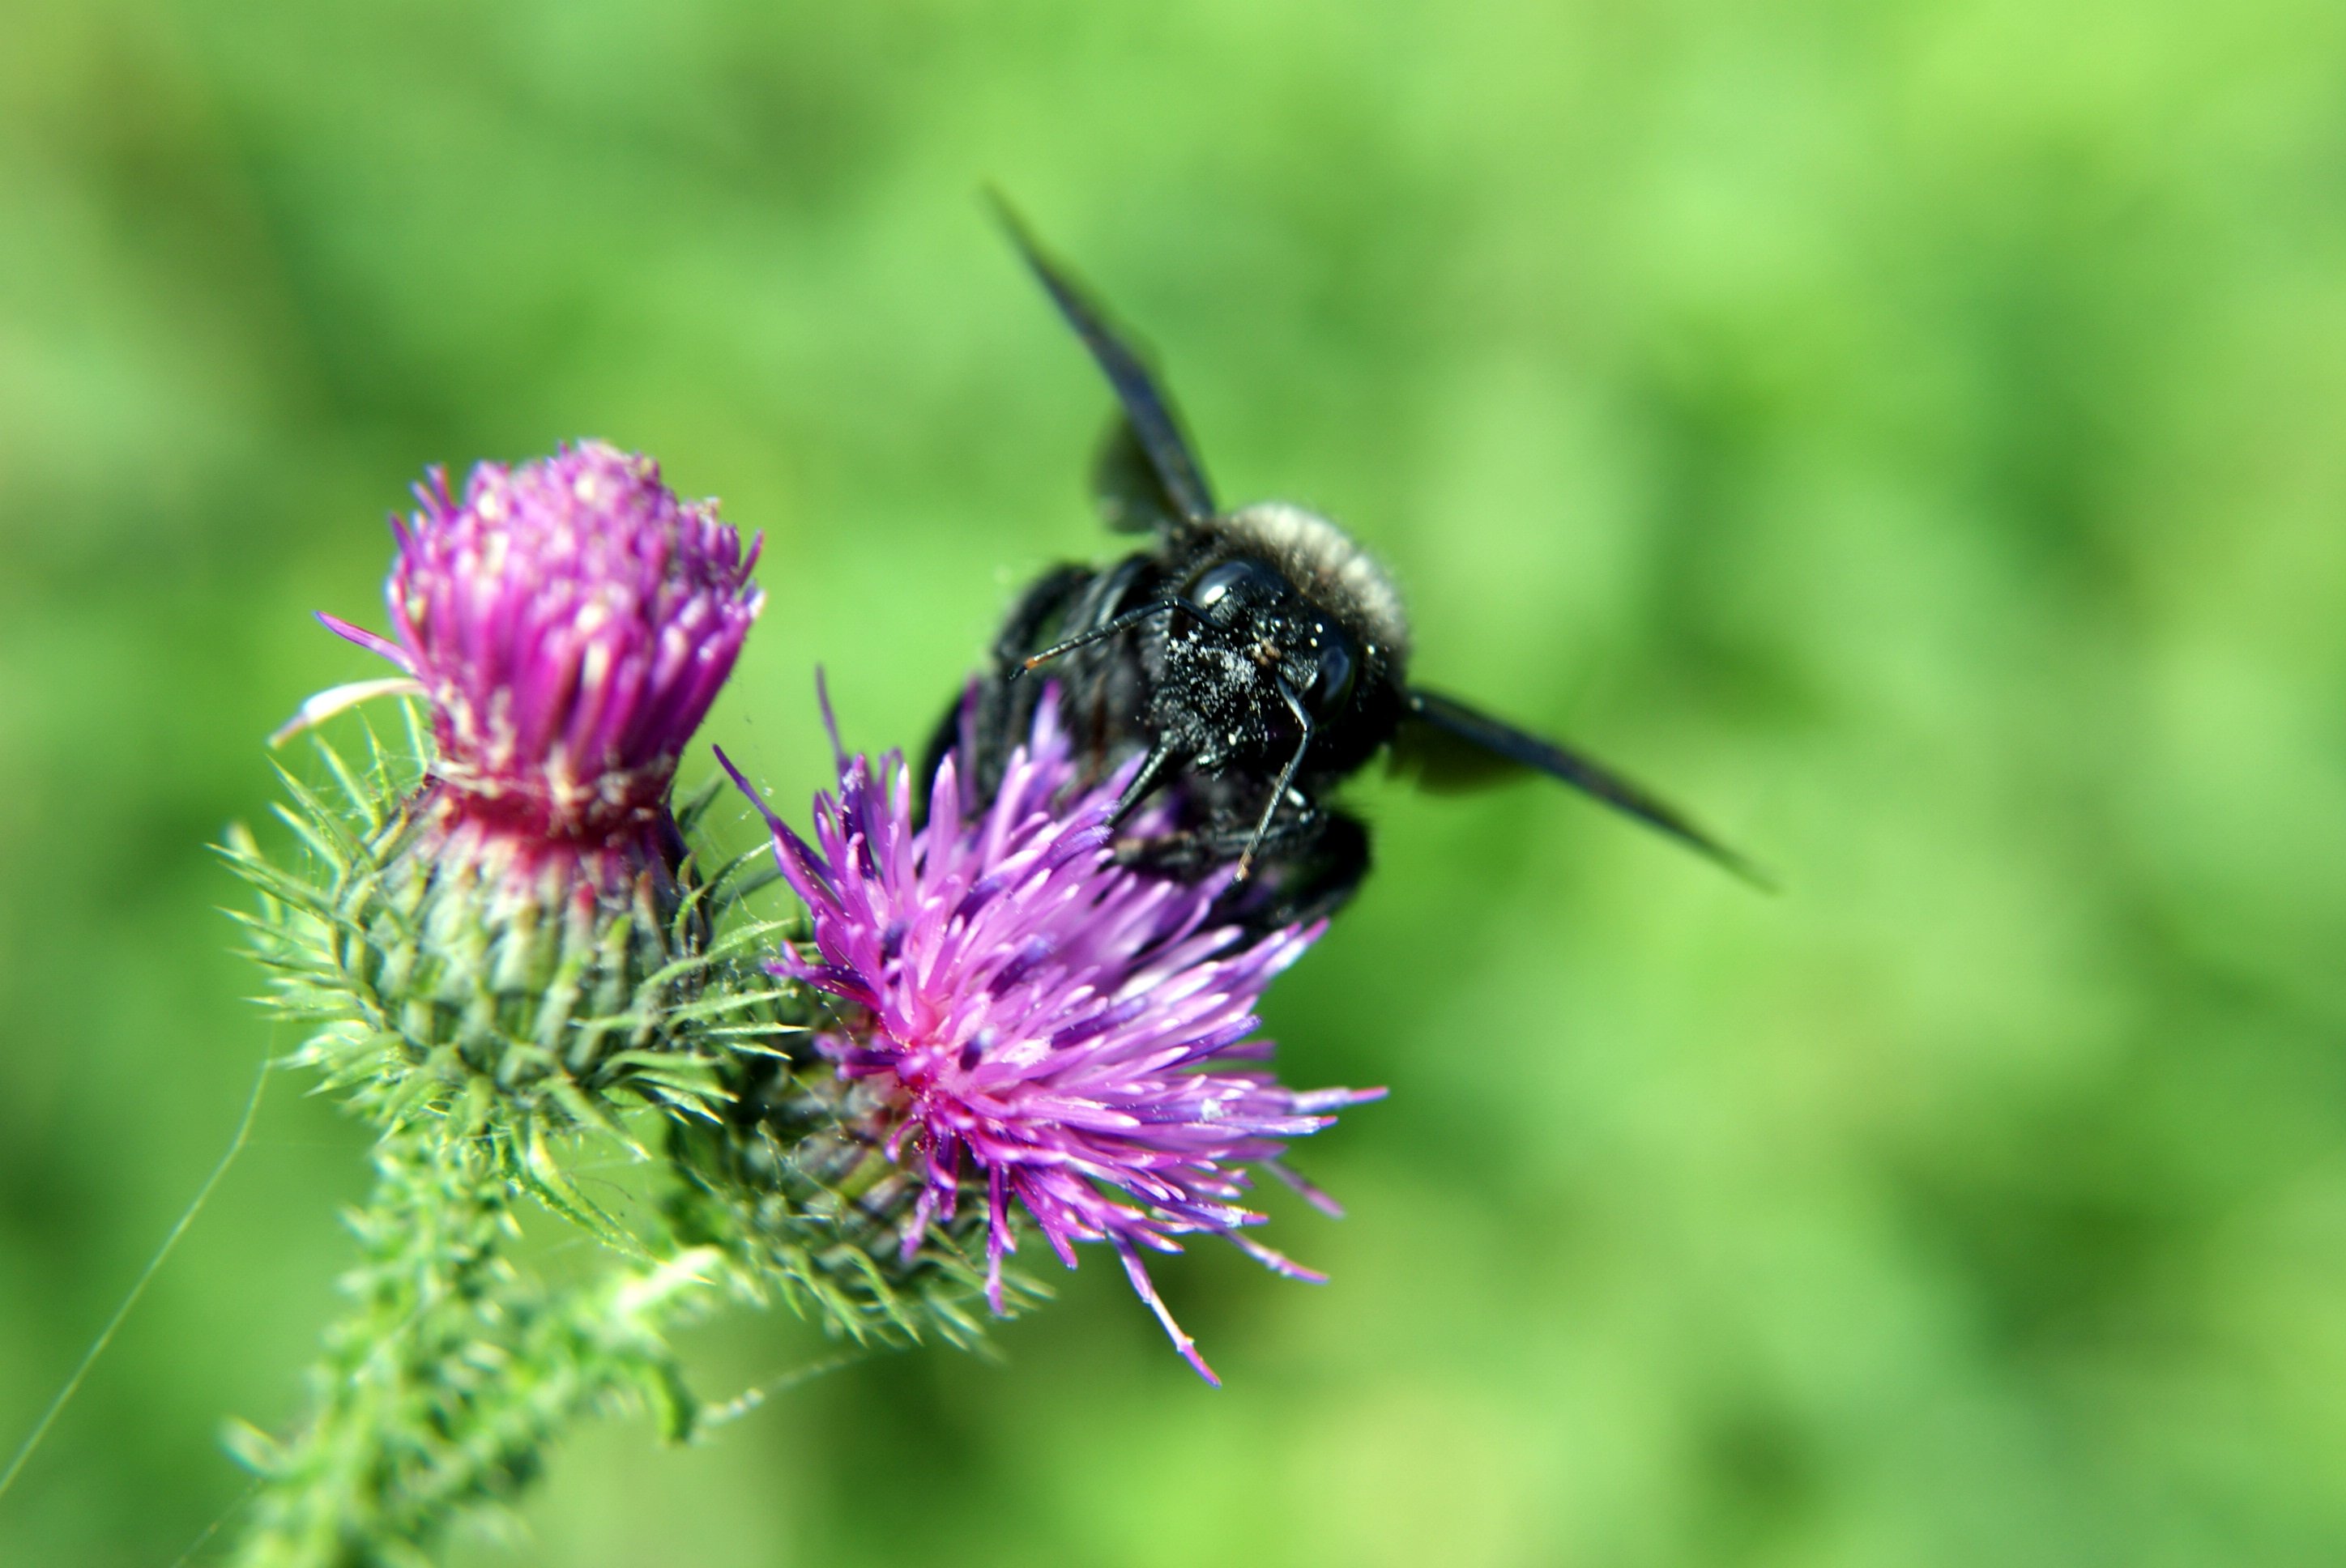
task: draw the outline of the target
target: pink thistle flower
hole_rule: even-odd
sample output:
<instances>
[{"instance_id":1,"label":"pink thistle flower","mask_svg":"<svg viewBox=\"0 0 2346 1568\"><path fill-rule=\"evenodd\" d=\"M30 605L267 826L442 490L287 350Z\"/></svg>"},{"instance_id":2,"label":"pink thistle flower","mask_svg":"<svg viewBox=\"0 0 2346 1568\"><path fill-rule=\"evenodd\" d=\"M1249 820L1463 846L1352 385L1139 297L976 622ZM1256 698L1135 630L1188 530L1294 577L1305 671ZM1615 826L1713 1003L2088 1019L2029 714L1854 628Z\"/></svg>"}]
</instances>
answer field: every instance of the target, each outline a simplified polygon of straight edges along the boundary
<instances>
[{"instance_id":1,"label":"pink thistle flower","mask_svg":"<svg viewBox=\"0 0 2346 1568\"><path fill-rule=\"evenodd\" d=\"M1331 1214L1340 1210L1278 1163L1287 1141L1330 1125L1338 1108L1382 1097L1382 1089L1294 1092L1276 1081L1253 1009L1267 986L1321 935L1325 922L1285 929L1248 946L1241 930L1206 924L1229 870L1188 884L1119 864L1108 825L1126 772L1085 789L1052 693L1039 706L1030 743L1014 755L995 799L982 809L964 791L952 757L935 777L925 827L914 828L911 780L901 758L841 759L839 790L816 796L812 845L766 810L781 871L811 911L814 957L789 950L771 967L846 1003L817 1043L840 1075L882 1090L875 1133L891 1160L910 1159L921 1186L900 1243L908 1258L968 1192L986 1206L989 1300L1000 1311L1002 1257L1016 1247L1010 1210L1015 1201L1070 1268L1076 1242L1107 1241L1183 1357L1210 1383L1219 1380L1159 1298L1138 1250L1178 1251L1181 1235L1219 1234L1287 1278L1323 1279L1239 1232L1267 1217L1243 1206L1249 1165L1267 1167Z\"/></svg>"},{"instance_id":2,"label":"pink thistle flower","mask_svg":"<svg viewBox=\"0 0 2346 1568\"><path fill-rule=\"evenodd\" d=\"M728 677L763 599L749 576L759 551L718 520L714 502L682 503L661 482L654 461L592 440L516 467L476 464L458 502L436 467L415 490L420 510L391 525L399 549L384 590L393 635L386 637L321 613L328 628L391 661L403 675L320 693L286 728L289 733L367 696L404 689L429 699L438 745L423 815L448 840L560 849L580 859L640 864L664 831L667 795L681 751Z\"/></svg>"}]
</instances>

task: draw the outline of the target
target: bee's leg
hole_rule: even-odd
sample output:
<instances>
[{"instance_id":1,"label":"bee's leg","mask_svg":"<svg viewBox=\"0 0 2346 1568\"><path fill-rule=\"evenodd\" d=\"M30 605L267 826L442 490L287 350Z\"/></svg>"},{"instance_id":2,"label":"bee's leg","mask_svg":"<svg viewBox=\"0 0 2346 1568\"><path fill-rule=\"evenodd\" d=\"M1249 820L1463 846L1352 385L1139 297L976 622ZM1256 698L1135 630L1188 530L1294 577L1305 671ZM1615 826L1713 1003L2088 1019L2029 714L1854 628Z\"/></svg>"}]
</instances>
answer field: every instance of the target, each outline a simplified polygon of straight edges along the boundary
<instances>
[{"instance_id":1,"label":"bee's leg","mask_svg":"<svg viewBox=\"0 0 2346 1568\"><path fill-rule=\"evenodd\" d=\"M932 787L945 757L955 749L961 738L964 708L968 697L958 697L941 715L925 747L920 770L921 787L913 795L913 806L915 826L924 826ZM982 710L988 694L981 690L975 701ZM974 760L961 766L976 766Z\"/></svg>"},{"instance_id":2,"label":"bee's leg","mask_svg":"<svg viewBox=\"0 0 2346 1568\"><path fill-rule=\"evenodd\" d=\"M1079 648L1035 673L1046 678L1017 683L1035 689L1023 695L1022 725L1012 740L1024 740L1032 707L1046 681L1057 683L1062 692L1061 718L1086 763L1082 775L1087 783L1104 777L1135 751L1148 749L1153 738L1140 727L1154 671L1143 662L1151 639L1144 627ZM1148 556L1137 555L1092 575L1068 600L1055 625L1038 629L1032 644L1019 654L1021 660L1056 642L1096 631L1154 596L1159 570Z\"/></svg>"},{"instance_id":3,"label":"bee's leg","mask_svg":"<svg viewBox=\"0 0 2346 1568\"><path fill-rule=\"evenodd\" d=\"M1027 657L1054 640L1050 634L1086 587L1096 584L1099 575L1091 568L1076 565L1064 565L1050 571L1024 592L1007 617L994 645L994 675L998 678L1023 666Z\"/></svg>"},{"instance_id":4,"label":"bee's leg","mask_svg":"<svg viewBox=\"0 0 2346 1568\"><path fill-rule=\"evenodd\" d=\"M1258 877L1277 877L1276 898L1266 918L1251 916L1259 930L1330 918L1351 901L1372 867L1371 843L1365 826L1359 819L1336 810L1322 811L1321 828L1304 853L1280 856L1278 865L1268 865L1258 856Z\"/></svg>"},{"instance_id":5,"label":"bee's leg","mask_svg":"<svg viewBox=\"0 0 2346 1568\"><path fill-rule=\"evenodd\" d=\"M1249 881L1231 885L1217 901L1216 918L1243 926L1257 937L1289 925L1331 916L1350 901L1371 868L1371 846L1365 827L1358 819L1329 808L1280 813L1260 840ZM1117 847L1118 860L1125 864L1191 882L1236 860L1255 835L1250 826L1219 830L1203 828L1123 840Z\"/></svg>"},{"instance_id":6,"label":"bee's leg","mask_svg":"<svg viewBox=\"0 0 2346 1568\"><path fill-rule=\"evenodd\" d=\"M1257 935L1331 916L1352 899L1371 867L1369 834L1361 820L1337 810L1320 809L1285 834L1276 827L1256 853L1250 881L1235 884L1223 894L1217 912L1244 926Z\"/></svg>"},{"instance_id":7,"label":"bee's leg","mask_svg":"<svg viewBox=\"0 0 2346 1568\"><path fill-rule=\"evenodd\" d=\"M1128 864L1204 872L1234 861L1257 839L1256 826L1250 822L1229 826L1200 825L1122 839L1117 846L1119 860ZM1310 846L1337 813L1320 807L1296 808L1291 804L1275 814L1260 839L1258 859L1289 856Z\"/></svg>"},{"instance_id":8,"label":"bee's leg","mask_svg":"<svg viewBox=\"0 0 2346 1568\"><path fill-rule=\"evenodd\" d=\"M979 677L974 705L966 693L958 694L941 717L925 748L919 775L923 786L913 800L916 820L924 820L930 788L945 756L957 749L964 753L958 766L965 787L974 787L974 799L989 801L996 790L1010 752L1027 737L1037 693L1005 681L1005 672L1018 667L1029 653L1049 642L1051 630L1096 575L1090 568L1068 564L1054 569L1024 591L1011 610L991 649L992 667Z\"/></svg>"}]
</instances>

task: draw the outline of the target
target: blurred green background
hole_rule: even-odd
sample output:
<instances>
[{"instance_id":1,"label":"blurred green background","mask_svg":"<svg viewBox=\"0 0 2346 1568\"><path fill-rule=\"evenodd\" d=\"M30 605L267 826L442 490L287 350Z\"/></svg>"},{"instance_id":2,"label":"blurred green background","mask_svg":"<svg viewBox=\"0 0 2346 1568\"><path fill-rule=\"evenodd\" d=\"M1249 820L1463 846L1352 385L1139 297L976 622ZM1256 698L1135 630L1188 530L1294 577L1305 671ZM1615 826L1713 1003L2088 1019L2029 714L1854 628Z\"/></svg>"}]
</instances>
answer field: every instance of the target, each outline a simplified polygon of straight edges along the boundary
<instances>
[{"instance_id":1,"label":"blurred green background","mask_svg":"<svg viewBox=\"0 0 2346 1568\"><path fill-rule=\"evenodd\" d=\"M1270 1008L1291 1081L1392 1085L1298 1160L1352 1206L1339 1226L1277 1199L1270 1239L1336 1277L1315 1291L1212 1248L1158 1270L1229 1387L1201 1387L1098 1255L986 1361L926 1350L826 1376L685 1452L613 1422L567 1446L509 1545L467 1544L464 1563L2333 1563L2346 1557L2346 14L2330 3L1508 3L505 5L14 0L0 89L0 1444L26 1430L224 1146L273 1029L216 906L241 897L203 845L273 794L260 738L311 691L376 668L308 621L316 606L375 622L387 511L427 463L527 457L583 433L648 450L766 543L770 608L709 734L798 799L824 774L809 671L826 662L852 744L916 743L1026 575L1106 549L1079 491L1105 394L973 199L995 180L1159 348L1226 496L1287 495L1333 512L1393 565L1419 623L1419 673L1651 777L1786 875L1774 901L1553 789L1433 801L1369 780L1382 869ZM349 1247L335 1217L363 1180L359 1130L280 1080L248 1150L0 1511L0 1563L168 1565L240 1495L221 1420L287 1421ZM740 1315L695 1334L695 1375L713 1399L823 1352L802 1325Z\"/></svg>"}]
</instances>

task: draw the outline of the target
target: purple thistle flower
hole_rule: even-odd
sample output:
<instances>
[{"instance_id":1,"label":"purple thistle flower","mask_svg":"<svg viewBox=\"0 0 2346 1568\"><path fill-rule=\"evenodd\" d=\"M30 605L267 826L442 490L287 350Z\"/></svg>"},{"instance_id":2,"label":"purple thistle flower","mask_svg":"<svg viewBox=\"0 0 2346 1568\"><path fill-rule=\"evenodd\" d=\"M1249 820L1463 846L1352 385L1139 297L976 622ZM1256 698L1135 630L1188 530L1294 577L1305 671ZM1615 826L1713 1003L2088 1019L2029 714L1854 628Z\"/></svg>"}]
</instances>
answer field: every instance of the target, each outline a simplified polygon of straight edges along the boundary
<instances>
[{"instance_id":1,"label":"purple thistle flower","mask_svg":"<svg viewBox=\"0 0 2346 1568\"><path fill-rule=\"evenodd\" d=\"M588 858L607 850L631 855L659 832L677 760L729 673L763 597L748 577L759 551L718 520L714 502L682 503L661 482L654 461L592 440L515 468L484 462L471 472L460 504L437 467L414 489L421 509L391 525L399 548L385 590L393 636L388 638L321 613L330 629L397 665L405 677L337 688L307 703L289 731L383 690L416 691L430 700L438 746L429 791L431 810L446 834L566 846Z\"/></svg>"},{"instance_id":2,"label":"purple thistle flower","mask_svg":"<svg viewBox=\"0 0 2346 1568\"><path fill-rule=\"evenodd\" d=\"M1249 1164L1267 1167L1331 1214L1336 1206L1278 1164L1286 1141L1331 1125L1335 1109L1381 1097L1384 1090L1294 1092L1275 1080L1252 1009L1267 986L1321 935L1325 921L1280 932L1250 946L1237 929L1205 924L1229 870L1188 884L1118 863L1108 820L1132 765L1086 790L1053 692L1039 705L1029 745L1015 754L994 800L981 809L964 790L949 757L932 788L926 827L914 829L910 774L896 753L880 763L841 758L839 792L817 795L811 846L767 810L781 871L811 910L814 958L787 949L772 969L843 1001L839 1028L816 1039L842 1078L868 1080L886 1092L875 1134L891 1160L911 1156L922 1186L901 1239L909 1258L933 1224L950 1220L965 1187L983 1194L988 1227L988 1299L1000 1311L1002 1256L1015 1247L1009 1207L1015 1201L1070 1268L1076 1241L1107 1241L1178 1350L1209 1382L1219 1382L1158 1297L1137 1249L1178 1250L1180 1235L1221 1234L1280 1274L1316 1282L1323 1278L1239 1232L1267 1217L1242 1206Z\"/></svg>"}]
</instances>

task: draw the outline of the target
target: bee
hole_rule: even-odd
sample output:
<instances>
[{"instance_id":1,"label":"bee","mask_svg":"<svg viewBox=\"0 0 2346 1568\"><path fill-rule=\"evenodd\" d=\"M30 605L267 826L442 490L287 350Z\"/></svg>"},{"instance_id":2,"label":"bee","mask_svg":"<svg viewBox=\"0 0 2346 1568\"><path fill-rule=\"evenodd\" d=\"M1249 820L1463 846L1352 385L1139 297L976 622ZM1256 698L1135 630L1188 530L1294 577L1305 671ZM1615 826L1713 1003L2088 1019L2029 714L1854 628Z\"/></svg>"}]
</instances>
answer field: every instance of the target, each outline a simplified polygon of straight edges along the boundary
<instances>
[{"instance_id":1,"label":"bee","mask_svg":"<svg viewBox=\"0 0 2346 1568\"><path fill-rule=\"evenodd\" d=\"M1062 719L1097 780L1139 757L1113 819L1137 829L1117 845L1127 861L1188 880L1236 862L1219 915L1257 934L1334 912L1357 891L1372 862L1365 825L1331 802L1335 789L1382 753L1432 789L1470 788L1534 772L1559 779L1764 886L1751 865L1655 795L1576 749L1535 736L1410 679L1411 634L1400 596L1386 571L1336 523L1296 504L1270 501L1222 510L1170 400L1127 335L1005 205L996 211L1016 249L1107 379L1119 409L1093 469L1093 494L1110 529L1148 538L1143 546L1107 565L1060 565L1020 595L993 644L989 667L943 719L927 752L928 778L951 750L975 800L992 799L1011 754L1027 737L1045 677L1060 687Z\"/></svg>"}]
</instances>

